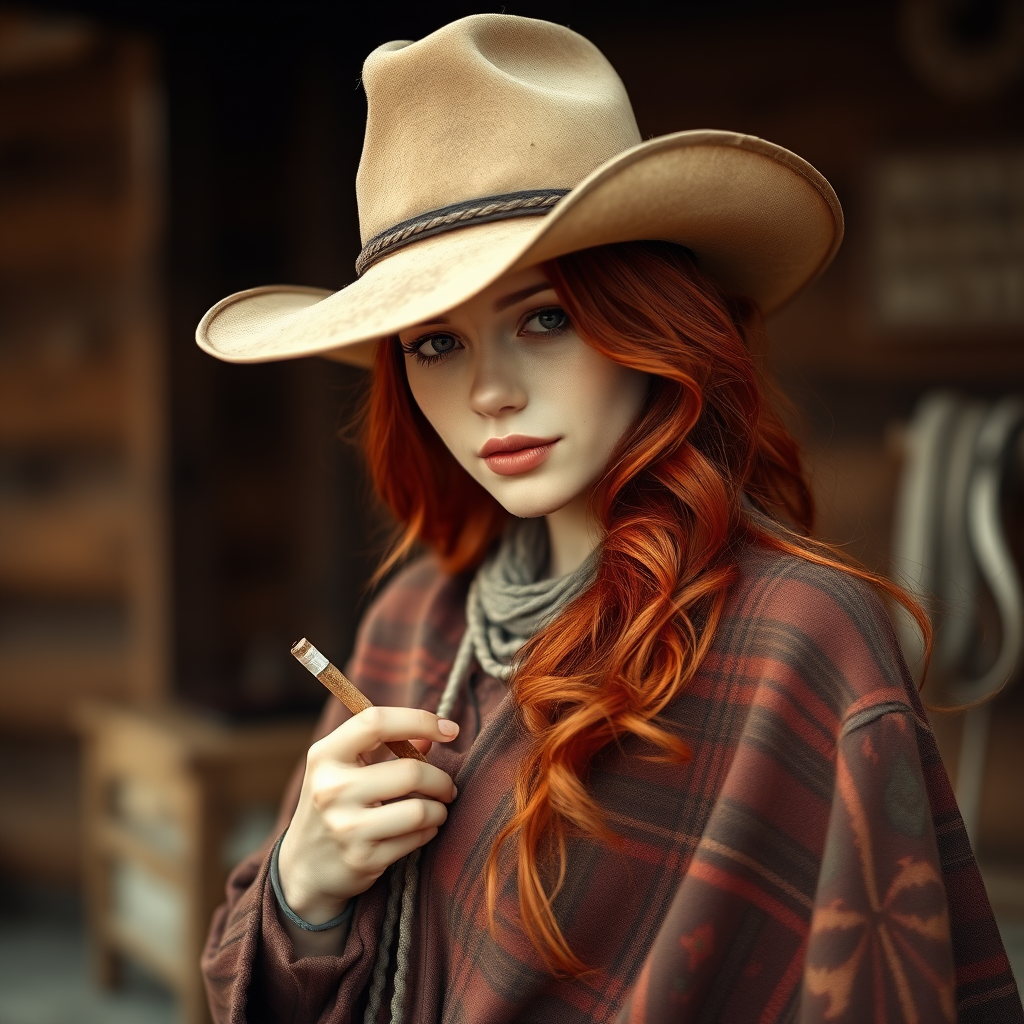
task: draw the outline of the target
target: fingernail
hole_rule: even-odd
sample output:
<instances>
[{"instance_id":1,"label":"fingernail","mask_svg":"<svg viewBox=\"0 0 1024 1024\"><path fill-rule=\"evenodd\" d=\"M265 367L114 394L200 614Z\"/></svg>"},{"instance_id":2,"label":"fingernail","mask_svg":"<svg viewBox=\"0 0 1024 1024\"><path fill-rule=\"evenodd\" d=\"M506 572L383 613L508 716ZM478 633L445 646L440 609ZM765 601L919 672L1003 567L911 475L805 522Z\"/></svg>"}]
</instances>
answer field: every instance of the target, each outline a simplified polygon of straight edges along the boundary
<instances>
[{"instance_id":1,"label":"fingernail","mask_svg":"<svg viewBox=\"0 0 1024 1024\"><path fill-rule=\"evenodd\" d=\"M453 785L453 789L452 798L453 800L457 797L458 793L457 787Z\"/></svg>"},{"instance_id":2,"label":"fingernail","mask_svg":"<svg viewBox=\"0 0 1024 1024\"><path fill-rule=\"evenodd\" d=\"M438 728L442 735L453 737L459 732L459 727L454 721L441 718L438 721Z\"/></svg>"}]
</instances>

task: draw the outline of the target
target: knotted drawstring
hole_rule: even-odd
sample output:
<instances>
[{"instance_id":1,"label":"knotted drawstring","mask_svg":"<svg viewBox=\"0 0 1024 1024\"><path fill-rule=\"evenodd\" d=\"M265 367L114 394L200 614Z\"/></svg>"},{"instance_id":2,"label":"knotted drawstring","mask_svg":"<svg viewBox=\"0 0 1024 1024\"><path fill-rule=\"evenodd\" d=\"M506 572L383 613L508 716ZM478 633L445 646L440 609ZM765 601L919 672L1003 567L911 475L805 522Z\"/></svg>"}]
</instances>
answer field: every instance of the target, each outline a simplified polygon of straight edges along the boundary
<instances>
[{"instance_id":1,"label":"knotted drawstring","mask_svg":"<svg viewBox=\"0 0 1024 1024\"><path fill-rule=\"evenodd\" d=\"M466 604L467 627L460 641L437 711L438 717L449 717L469 673L474 656L485 673L508 684L515 668L514 656L537 631L550 623L568 603L590 586L596 575L600 548L596 549L572 574L552 579L539 579L548 562L548 538L544 519L517 520L507 530L496 552L481 566L469 588ZM403 1018L419 872L419 848L391 868L390 888L380 942L377 950L364 1024L377 1024L395 929L398 924L395 982L391 1006L391 1024L401 1024Z\"/></svg>"}]
</instances>

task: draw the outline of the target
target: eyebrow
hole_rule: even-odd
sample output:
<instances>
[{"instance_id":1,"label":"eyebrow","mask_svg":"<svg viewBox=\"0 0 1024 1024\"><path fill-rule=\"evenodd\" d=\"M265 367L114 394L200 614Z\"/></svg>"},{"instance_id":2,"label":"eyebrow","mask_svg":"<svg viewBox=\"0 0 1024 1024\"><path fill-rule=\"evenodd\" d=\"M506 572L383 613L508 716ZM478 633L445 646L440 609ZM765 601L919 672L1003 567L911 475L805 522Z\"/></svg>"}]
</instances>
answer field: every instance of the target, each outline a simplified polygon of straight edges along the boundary
<instances>
[{"instance_id":1,"label":"eyebrow","mask_svg":"<svg viewBox=\"0 0 1024 1024\"><path fill-rule=\"evenodd\" d=\"M552 287L549 282L545 280L530 286L512 294L497 300L494 305L495 311L501 311L532 295L542 291L548 290Z\"/></svg>"}]
</instances>

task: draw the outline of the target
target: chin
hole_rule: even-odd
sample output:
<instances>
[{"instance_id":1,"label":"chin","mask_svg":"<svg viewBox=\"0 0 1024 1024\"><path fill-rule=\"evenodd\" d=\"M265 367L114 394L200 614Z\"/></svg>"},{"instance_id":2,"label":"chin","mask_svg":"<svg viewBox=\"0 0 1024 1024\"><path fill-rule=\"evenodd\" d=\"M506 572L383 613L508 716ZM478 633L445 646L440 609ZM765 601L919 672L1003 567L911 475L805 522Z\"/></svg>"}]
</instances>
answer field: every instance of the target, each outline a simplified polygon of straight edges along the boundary
<instances>
[{"instance_id":1,"label":"chin","mask_svg":"<svg viewBox=\"0 0 1024 1024\"><path fill-rule=\"evenodd\" d=\"M542 517L557 511L562 508L572 500L573 495L527 493L517 494L502 493L504 488L489 488L490 493L512 516L524 519Z\"/></svg>"}]
</instances>

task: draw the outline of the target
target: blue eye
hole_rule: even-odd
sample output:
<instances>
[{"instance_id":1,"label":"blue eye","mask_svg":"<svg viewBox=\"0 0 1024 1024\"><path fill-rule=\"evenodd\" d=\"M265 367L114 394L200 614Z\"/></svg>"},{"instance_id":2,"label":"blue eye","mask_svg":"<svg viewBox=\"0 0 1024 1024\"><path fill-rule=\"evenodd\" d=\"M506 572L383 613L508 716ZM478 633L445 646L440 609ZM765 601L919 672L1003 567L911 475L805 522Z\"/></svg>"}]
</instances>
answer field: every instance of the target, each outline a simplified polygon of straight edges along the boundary
<instances>
[{"instance_id":1,"label":"blue eye","mask_svg":"<svg viewBox=\"0 0 1024 1024\"><path fill-rule=\"evenodd\" d=\"M561 307L548 307L529 314L523 323L522 332L529 334L561 334L570 326L569 317Z\"/></svg>"},{"instance_id":2,"label":"blue eye","mask_svg":"<svg viewBox=\"0 0 1024 1024\"><path fill-rule=\"evenodd\" d=\"M418 346L418 351L425 356L436 355L443 355L455 349L457 342L453 336L449 335L433 335L421 341Z\"/></svg>"},{"instance_id":3,"label":"blue eye","mask_svg":"<svg viewBox=\"0 0 1024 1024\"><path fill-rule=\"evenodd\" d=\"M402 349L406 354L415 356L418 362L425 363L436 363L451 355L457 350L463 347L458 338L449 334L431 334L402 344Z\"/></svg>"}]
</instances>

